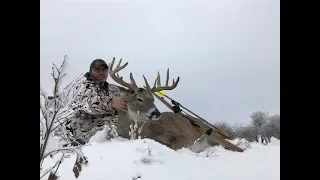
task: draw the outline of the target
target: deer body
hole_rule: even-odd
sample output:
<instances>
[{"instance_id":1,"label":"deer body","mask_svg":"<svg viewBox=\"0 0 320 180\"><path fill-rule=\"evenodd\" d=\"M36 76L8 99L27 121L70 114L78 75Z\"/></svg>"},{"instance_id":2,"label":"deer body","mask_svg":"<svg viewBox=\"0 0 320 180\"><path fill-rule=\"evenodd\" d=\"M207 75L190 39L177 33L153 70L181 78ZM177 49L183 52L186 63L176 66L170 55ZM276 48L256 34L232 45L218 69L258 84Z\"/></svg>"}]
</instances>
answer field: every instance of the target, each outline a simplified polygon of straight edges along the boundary
<instances>
[{"instance_id":1,"label":"deer body","mask_svg":"<svg viewBox=\"0 0 320 180\"><path fill-rule=\"evenodd\" d=\"M128 88L128 89L118 86L113 86L110 90L115 96L122 97L127 101L128 110L119 112L118 125L119 136L130 139L129 133L131 124L134 125L137 119L138 127L142 127L141 138L147 138L152 139L175 150L183 148L192 148L192 151L197 152L201 151L210 146L213 146L217 144L213 138L205 135L205 131L200 129L193 125L190 121L179 114L168 112L160 113L154 104L154 98L151 92L156 92L162 90L170 90L175 88L179 81L179 77L176 82L173 80L173 85L169 87L168 85L169 71L167 73L167 77L166 86L161 86L159 72L155 84L157 83L158 87L155 85L151 89L145 77L146 88L138 88L136 85L131 72L130 75L131 83L127 83L123 81L122 77L116 76L116 73L125 67L129 63L127 63L120 67L121 59L115 70L112 70L113 65L115 58L109 67L109 74L114 81ZM203 137L193 146L194 142L203 136Z\"/></svg>"},{"instance_id":2,"label":"deer body","mask_svg":"<svg viewBox=\"0 0 320 180\"><path fill-rule=\"evenodd\" d=\"M184 118L178 114L173 113L169 112L163 112L158 120L153 121L142 122L138 122L138 128L142 127L141 138L147 138L152 139L175 150L180 149L184 147L186 148L190 148L196 140L202 136L206 132L201 132L192 125L189 120ZM129 133L130 129L130 125L135 123L135 121L127 116L123 112L119 117L118 124L119 132L119 136L130 139ZM197 152L201 151L210 146L217 145L213 141L209 142L207 134L192 148L192 151Z\"/></svg>"}]
</instances>

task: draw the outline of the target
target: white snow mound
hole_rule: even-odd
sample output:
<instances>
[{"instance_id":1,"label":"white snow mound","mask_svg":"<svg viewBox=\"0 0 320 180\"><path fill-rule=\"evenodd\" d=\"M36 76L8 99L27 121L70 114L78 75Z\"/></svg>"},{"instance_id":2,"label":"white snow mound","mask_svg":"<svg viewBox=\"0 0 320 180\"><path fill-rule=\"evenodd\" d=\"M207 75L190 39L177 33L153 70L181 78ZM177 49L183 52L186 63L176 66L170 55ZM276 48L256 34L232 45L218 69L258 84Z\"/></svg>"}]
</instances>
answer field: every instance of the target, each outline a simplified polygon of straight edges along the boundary
<instances>
[{"instance_id":1,"label":"white snow mound","mask_svg":"<svg viewBox=\"0 0 320 180\"><path fill-rule=\"evenodd\" d=\"M193 153L187 149L183 149L176 151L170 149L150 139L133 140L131 141L118 138L111 141L103 142L99 139L99 143L95 141L90 145L83 147L83 153L88 159L88 164L83 167L79 177L75 178L72 169L77 155L73 155L69 158L65 158L60 167L57 174L60 180L121 180L197 180L201 179L246 180L275 180L280 179L280 141L273 138L267 146L258 143L249 145L251 146L242 153L225 150L221 147L215 147L209 148L198 154ZM43 164L43 168L46 169L54 163L54 159L46 158Z\"/></svg>"}]
</instances>

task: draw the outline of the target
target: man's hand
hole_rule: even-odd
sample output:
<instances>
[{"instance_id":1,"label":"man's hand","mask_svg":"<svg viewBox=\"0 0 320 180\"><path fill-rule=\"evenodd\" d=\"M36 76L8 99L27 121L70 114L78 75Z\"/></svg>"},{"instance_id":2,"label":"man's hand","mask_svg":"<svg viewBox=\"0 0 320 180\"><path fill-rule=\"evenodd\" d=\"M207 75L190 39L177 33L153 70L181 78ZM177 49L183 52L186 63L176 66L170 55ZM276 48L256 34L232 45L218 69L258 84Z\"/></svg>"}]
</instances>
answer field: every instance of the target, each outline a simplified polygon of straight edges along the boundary
<instances>
[{"instance_id":1,"label":"man's hand","mask_svg":"<svg viewBox=\"0 0 320 180\"><path fill-rule=\"evenodd\" d=\"M118 110L123 110L121 111L127 110L127 103L124 99L120 98L118 99L114 99L112 100L112 104L111 104L113 108L117 109Z\"/></svg>"}]
</instances>

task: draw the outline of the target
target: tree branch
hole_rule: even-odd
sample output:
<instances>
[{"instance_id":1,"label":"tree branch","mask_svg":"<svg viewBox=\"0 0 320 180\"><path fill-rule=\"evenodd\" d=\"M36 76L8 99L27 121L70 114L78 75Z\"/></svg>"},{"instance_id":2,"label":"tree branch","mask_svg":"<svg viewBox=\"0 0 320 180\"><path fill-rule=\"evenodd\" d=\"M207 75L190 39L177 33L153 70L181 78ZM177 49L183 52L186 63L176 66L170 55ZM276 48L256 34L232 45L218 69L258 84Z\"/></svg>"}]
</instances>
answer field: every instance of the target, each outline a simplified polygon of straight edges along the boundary
<instances>
[{"instance_id":1,"label":"tree branch","mask_svg":"<svg viewBox=\"0 0 320 180\"><path fill-rule=\"evenodd\" d=\"M40 95L45 98L46 101L47 99L47 98L46 94L42 88L40 86Z\"/></svg>"},{"instance_id":2,"label":"tree branch","mask_svg":"<svg viewBox=\"0 0 320 180\"><path fill-rule=\"evenodd\" d=\"M56 163L50 170L46 170L48 171L39 178L41 179L42 178L47 174L58 165L58 168L57 167L56 172L57 170L59 167L61 163L63 158L64 158L64 154L63 154L61 159L58 161ZM55 171L54 175L56 173Z\"/></svg>"},{"instance_id":3,"label":"tree branch","mask_svg":"<svg viewBox=\"0 0 320 180\"><path fill-rule=\"evenodd\" d=\"M61 158L57 167L54 173L52 174L55 175L56 175L57 171L59 168L60 164L61 164L64 157L64 153L62 157L63 158Z\"/></svg>"},{"instance_id":4,"label":"tree branch","mask_svg":"<svg viewBox=\"0 0 320 180\"><path fill-rule=\"evenodd\" d=\"M75 152L80 155L82 155L78 153L75 149L75 147L68 147L66 148L61 148L53 150L47 153L43 156L44 159L51 154L55 152L64 151L68 151Z\"/></svg>"},{"instance_id":5,"label":"tree branch","mask_svg":"<svg viewBox=\"0 0 320 180\"><path fill-rule=\"evenodd\" d=\"M48 140L50 136L52 126L56 118L57 114L61 107L57 107L58 103L57 104L58 97L59 81L61 80L60 77L60 72L58 69L58 77L55 77L54 68L53 66L52 69L52 74L55 84L53 93L54 95L53 99L54 105L53 116L51 120L50 124L46 133L45 139L44 143L40 152L40 166L41 164ZM67 58L64 58L64 60L63 64L65 63L65 59ZM46 119L47 121L45 122L48 122L48 119ZM50 107L49 105L48 107Z\"/></svg>"}]
</instances>

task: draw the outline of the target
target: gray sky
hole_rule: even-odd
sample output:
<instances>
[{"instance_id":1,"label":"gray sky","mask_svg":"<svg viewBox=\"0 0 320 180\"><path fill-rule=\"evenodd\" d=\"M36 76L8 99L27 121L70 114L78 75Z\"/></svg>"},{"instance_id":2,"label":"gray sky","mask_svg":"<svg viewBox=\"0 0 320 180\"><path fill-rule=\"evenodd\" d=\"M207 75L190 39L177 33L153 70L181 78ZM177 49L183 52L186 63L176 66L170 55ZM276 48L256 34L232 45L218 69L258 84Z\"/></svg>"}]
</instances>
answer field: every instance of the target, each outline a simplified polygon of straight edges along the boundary
<instances>
[{"instance_id":1,"label":"gray sky","mask_svg":"<svg viewBox=\"0 0 320 180\"><path fill-rule=\"evenodd\" d=\"M280 0L161 0L130 0L54 0L46 1L42 0L40 14L40 61L41 65L40 74L40 80L43 87L48 91L53 85L50 75L52 61L58 64L62 62L64 54L68 54L68 75L66 81L76 78L81 72L88 71L89 65L93 59L102 58L110 62L114 56L118 60L123 57L123 62L129 62L129 66L120 73L125 79L129 81L129 72L133 72L136 81L140 86L144 85L142 75L143 73L152 85L158 69L164 81L166 69L170 67L170 79L180 76L181 80L177 88L167 93L182 104L210 122L249 122L252 111L265 110L271 114L280 113ZM158 101L157 104L158 108L163 111L169 110Z\"/></svg>"}]
</instances>

